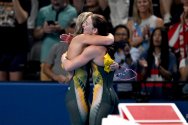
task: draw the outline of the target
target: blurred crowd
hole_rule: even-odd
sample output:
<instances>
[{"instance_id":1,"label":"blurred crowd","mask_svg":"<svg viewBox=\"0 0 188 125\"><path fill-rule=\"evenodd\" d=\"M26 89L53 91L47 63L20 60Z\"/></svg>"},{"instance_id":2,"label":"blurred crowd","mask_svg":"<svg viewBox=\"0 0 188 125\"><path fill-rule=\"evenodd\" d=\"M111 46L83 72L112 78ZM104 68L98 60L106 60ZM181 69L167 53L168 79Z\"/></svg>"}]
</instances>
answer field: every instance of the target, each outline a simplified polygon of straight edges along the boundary
<instances>
[{"instance_id":1,"label":"blurred crowd","mask_svg":"<svg viewBox=\"0 0 188 125\"><path fill-rule=\"evenodd\" d=\"M91 12L103 15L108 22L109 32L114 35L114 44L110 46L114 52L114 59L120 66L115 72L114 77L114 81L118 81L117 90L123 95L126 93L138 92L142 96L152 95L157 97L164 96L168 98L181 95L188 94L188 84L186 83L188 79L188 0L0 0L0 37L1 41L0 50L0 81L56 81L60 83L65 83L69 80L66 76L67 72L61 68L61 56L68 48L68 44L60 40L60 34L74 34L77 16L83 12Z\"/></svg>"}]
</instances>

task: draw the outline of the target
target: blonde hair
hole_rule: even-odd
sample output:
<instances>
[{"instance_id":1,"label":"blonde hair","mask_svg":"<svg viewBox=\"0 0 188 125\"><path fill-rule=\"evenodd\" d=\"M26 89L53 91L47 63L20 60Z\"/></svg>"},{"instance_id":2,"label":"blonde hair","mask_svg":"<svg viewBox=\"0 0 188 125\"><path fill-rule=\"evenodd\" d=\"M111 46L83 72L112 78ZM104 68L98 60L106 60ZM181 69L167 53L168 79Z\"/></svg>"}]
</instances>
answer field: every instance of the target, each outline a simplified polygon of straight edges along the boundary
<instances>
[{"instance_id":1,"label":"blonde hair","mask_svg":"<svg viewBox=\"0 0 188 125\"><path fill-rule=\"evenodd\" d=\"M76 22L75 31L74 35L77 35L83 33L82 25L86 20L89 16L93 14L92 12L84 12L80 14L77 18Z\"/></svg>"},{"instance_id":2,"label":"blonde hair","mask_svg":"<svg viewBox=\"0 0 188 125\"><path fill-rule=\"evenodd\" d=\"M133 20L139 24L141 23L141 18L139 14L139 11L137 5L138 0L134 0L133 9ZM153 11L152 0L148 0L149 4L149 11L150 15L153 15Z\"/></svg>"}]
</instances>

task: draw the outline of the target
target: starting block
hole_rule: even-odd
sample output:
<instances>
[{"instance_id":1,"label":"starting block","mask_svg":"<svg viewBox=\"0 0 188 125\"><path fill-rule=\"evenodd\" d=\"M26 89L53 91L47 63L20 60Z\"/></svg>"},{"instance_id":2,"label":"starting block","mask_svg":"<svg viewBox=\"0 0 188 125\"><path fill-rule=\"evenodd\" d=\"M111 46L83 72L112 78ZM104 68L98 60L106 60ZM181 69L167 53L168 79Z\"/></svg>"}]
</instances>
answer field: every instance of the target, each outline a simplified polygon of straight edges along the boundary
<instances>
[{"instance_id":1,"label":"starting block","mask_svg":"<svg viewBox=\"0 0 188 125\"><path fill-rule=\"evenodd\" d=\"M159 125L188 125L186 122L186 121L181 113L177 107L174 103L120 103L118 106L119 111L122 118L127 120L133 122L143 125L154 125L152 124Z\"/></svg>"},{"instance_id":2,"label":"starting block","mask_svg":"<svg viewBox=\"0 0 188 125\"><path fill-rule=\"evenodd\" d=\"M103 118L102 123L102 125L188 125L186 122L186 121L181 113L177 107L174 103L121 103L118 105L119 113L121 114L117 115L108 115L108 117L107 118Z\"/></svg>"}]
</instances>

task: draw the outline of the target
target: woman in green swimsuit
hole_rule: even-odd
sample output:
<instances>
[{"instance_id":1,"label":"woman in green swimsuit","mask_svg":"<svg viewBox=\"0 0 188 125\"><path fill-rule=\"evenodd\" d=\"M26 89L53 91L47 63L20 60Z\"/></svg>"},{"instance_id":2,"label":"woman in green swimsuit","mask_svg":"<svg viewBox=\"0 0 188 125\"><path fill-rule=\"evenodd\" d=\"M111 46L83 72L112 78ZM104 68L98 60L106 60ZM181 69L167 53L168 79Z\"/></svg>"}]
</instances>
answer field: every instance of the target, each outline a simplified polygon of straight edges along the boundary
<instances>
[{"instance_id":1,"label":"woman in green swimsuit","mask_svg":"<svg viewBox=\"0 0 188 125\"><path fill-rule=\"evenodd\" d=\"M85 118L87 119L89 116L89 125L100 125L102 120L102 118L106 117L108 114L113 113L114 110L117 109L118 99L116 93L113 88L113 78L114 72L106 72L104 69L104 57L108 51L106 47L102 45L100 46L94 45L90 45L85 48L82 53L71 59L66 57L69 55L63 54L62 59L63 67L68 71L74 71L75 69L75 73L73 77L74 82L80 83L81 82L78 78L82 73L79 71L81 67L85 65L89 62L91 61L92 68L93 82L94 86L93 91L93 96L91 104L91 107L88 109L89 106L87 104L85 105L82 104L82 113L84 114L83 110L84 111L88 113ZM92 13L82 25L84 34L90 34L90 36L95 35L101 35L105 36L108 34L107 31L107 27L105 19L101 15L93 14ZM82 96L83 98L83 89L75 89L78 90L77 94ZM75 37L71 42L71 43L75 41L78 43L80 42L80 38ZM78 123L80 119L79 118L75 118L75 125L76 125L80 124ZM79 108L80 103L85 102L80 99L78 105ZM82 87L84 86L80 86L78 87ZM75 90L71 90L69 91L73 91ZM84 125L88 124L86 123L87 124L82 124ZM71 115L74 116L74 114Z\"/></svg>"}]
</instances>

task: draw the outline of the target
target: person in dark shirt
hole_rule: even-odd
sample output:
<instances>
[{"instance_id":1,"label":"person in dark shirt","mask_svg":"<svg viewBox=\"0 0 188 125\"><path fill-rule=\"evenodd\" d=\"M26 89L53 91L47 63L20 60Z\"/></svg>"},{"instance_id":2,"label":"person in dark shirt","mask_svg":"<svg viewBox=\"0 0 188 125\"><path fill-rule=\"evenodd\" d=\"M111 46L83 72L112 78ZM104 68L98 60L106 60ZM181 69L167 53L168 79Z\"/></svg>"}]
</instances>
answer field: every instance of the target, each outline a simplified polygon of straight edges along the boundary
<instances>
[{"instance_id":1,"label":"person in dark shirt","mask_svg":"<svg viewBox=\"0 0 188 125\"><path fill-rule=\"evenodd\" d=\"M0 81L6 81L10 80L11 81L15 81L22 80L22 72L24 68L24 65L27 60L28 42L27 25L27 21L30 11L30 0L0 0L0 32L1 36L0 37L1 41L0 50Z\"/></svg>"}]
</instances>

